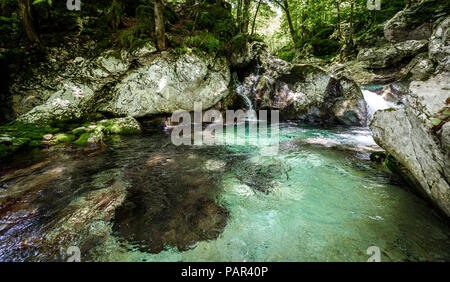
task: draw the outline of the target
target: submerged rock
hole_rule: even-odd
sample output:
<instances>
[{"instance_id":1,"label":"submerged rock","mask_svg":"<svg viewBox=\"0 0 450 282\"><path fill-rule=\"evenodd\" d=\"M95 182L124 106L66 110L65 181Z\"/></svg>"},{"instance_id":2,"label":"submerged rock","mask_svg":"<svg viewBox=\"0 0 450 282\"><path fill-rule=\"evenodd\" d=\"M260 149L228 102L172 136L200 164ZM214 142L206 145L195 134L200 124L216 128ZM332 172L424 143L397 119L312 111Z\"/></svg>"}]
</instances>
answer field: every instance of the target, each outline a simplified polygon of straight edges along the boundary
<instances>
[{"instance_id":1,"label":"submerged rock","mask_svg":"<svg viewBox=\"0 0 450 282\"><path fill-rule=\"evenodd\" d=\"M419 191L441 209L445 213L450 217L450 160L448 153L450 149L448 141L448 96L449 78L448 74L440 74L424 82L417 81L410 84L410 93L406 98L405 108L389 109L376 112L370 125L375 141L407 169L405 173L406 178Z\"/></svg>"},{"instance_id":2,"label":"submerged rock","mask_svg":"<svg viewBox=\"0 0 450 282\"><path fill-rule=\"evenodd\" d=\"M213 197L219 188L218 183L214 175L221 171L210 171L207 175L200 166L197 171L192 164L202 163L203 157L178 153L174 154L171 150L163 150L150 155L144 165L132 167L126 170L125 174L132 184L128 190L127 195L122 205L116 210L113 222L113 230L121 239L134 245L141 251L153 253L158 253L169 247L175 247L180 251L188 250L198 241L215 239L219 236L226 224L228 216L228 211L214 202ZM186 171L185 167L194 168Z\"/></svg>"}]
</instances>

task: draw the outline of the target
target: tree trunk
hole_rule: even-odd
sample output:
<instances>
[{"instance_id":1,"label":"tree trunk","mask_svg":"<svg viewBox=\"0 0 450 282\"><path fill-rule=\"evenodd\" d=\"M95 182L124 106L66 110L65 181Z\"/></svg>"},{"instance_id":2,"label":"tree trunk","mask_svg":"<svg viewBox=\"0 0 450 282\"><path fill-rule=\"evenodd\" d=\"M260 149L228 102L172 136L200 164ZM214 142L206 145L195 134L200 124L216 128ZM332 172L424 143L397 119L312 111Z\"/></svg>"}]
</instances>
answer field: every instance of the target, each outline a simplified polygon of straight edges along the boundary
<instances>
[{"instance_id":1,"label":"tree trunk","mask_svg":"<svg viewBox=\"0 0 450 282\"><path fill-rule=\"evenodd\" d=\"M242 33L247 34L248 32L249 20L250 16L249 14L250 4L250 0L244 0L243 13L242 29L241 31Z\"/></svg>"},{"instance_id":2,"label":"tree trunk","mask_svg":"<svg viewBox=\"0 0 450 282\"><path fill-rule=\"evenodd\" d=\"M302 10L301 23L301 40L303 46L305 41L306 35L306 28L305 23L308 18L308 11L306 8ZM310 3L309 4L309 0L306 0L306 2L304 2L305 7L309 7Z\"/></svg>"},{"instance_id":3,"label":"tree trunk","mask_svg":"<svg viewBox=\"0 0 450 282\"><path fill-rule=\"evenodd\" d=\"M354 7L354 0L352 0L351 3L350 19L350 23L349 40L349 45L353 45L353 37L354 29L353 25L354 25L353 21Z\"/></svg>"},{"instance_id":4,"label":"tree trunk","mask_svg":"<svg viewBox=\"0 0 450 282\"><path fill-rule=\"evenodd\" d=\"M238 0L237 11L236 15L237 15L236 17L238 30L241 31L241 26L242 22L241 18L242 2L244 0Z\"/></svg>"},{"instance_id":5,"label":"tree trunk","mask_svg":"<svg viewBox=\"0 0 450 282\"><path fill-rule=\"evenodd\" d=\"M154 3L155 26L155 34L157 42L157 46L160 51L166 50L165 36L165 32L163 16L163 7L162 0L155 0Z\"/></svg>"},{"instance_id":6,"label":"tree trunk","mask_svg":"<svg viewBox=\"0 0 450 282\"><path fill-rule=\"evenodd\" d=\"M123 12L123 0L113 0L113 2L110 9L110 23L111 27L113 30L117 30L122 22Z\"/></svg>"},{"instance_id":7,"label":"tree trunk","mask_svg":"<svg viewBox=\"0 0 450 282\"><path fill-rule=\"evenodd\" d=\"M338 0L335 1L335 2L337 10L337 22L338 36L339 40L341 37L341 30L340 25L341 27L340 11L340 4Z\"/></svg>"},{"instance_id":8,"label":"tree trunk","mask_svg":"<svg viewBox=\"0 0 450 282\"><path fill-rule=\"evenodd\" d=\"M260 5L262 0L259 0L256 10L256 11L253 21L252 25L251 36L254 34L255 24L256 20Z\"/></svg>"},{"instance_id":9,"label":"tree trunk","mask_svg":"<svg viewBox=\"0 0 450 282\"><path fill-rule=\"evenodd\" d=\"M284 6L284 8L286 16L288 23L291 36L294 43L295 44L297 42L296 37L295 29L294 29L292 21L290 14L288 5L288 1L287 0L283 0Z\"/></svg>"},{"instance_id":10,"label":"tree trunk","mask_svg":"<svg viewBox=\"0 0 450 282\"><path fill-rule=\"evenodd\" d=\"M31 41L32 45L38 45L39 43L39 39L37 34L33 26L31 14L30 9L29 0L20 0L18 1L20 13L22 18L23 25L27 35L28 39Z\"/></svg>"}]
</instances>

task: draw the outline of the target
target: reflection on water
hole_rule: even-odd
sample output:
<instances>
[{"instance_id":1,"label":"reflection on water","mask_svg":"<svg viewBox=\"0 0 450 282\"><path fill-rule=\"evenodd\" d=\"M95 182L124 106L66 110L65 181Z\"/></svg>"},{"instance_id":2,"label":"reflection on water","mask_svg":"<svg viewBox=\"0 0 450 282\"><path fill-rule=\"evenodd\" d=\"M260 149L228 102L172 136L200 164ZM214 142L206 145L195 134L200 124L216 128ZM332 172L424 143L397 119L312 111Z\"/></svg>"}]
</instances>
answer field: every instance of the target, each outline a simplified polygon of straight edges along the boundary
<instances>
[{"instance_id":1,"label":"reflection on water","mask_svg":"<svg viewBox=\"0 0 450 282\"><path fill-rule=\"evenodd\" d=\"M424 201L408 191L398 179L369 161L369 150L377 149L367 128L335 128L321 129L289 122L281 125L279 155L264 157L259 146L172 146L169 135L159 132L151 132L142 136L112 138L107 141L108 147L100 151L86 152L82 148L61 146L16 157L14 162L2 165L0 181L0 261L59 261L67 259L66 251L69 246L79 246L83 261L367 261L366 249L370 246L377 246L382 250L382 261L450 260L450 230L445 219L441 217Z\"/></svg>"}]
</instances>

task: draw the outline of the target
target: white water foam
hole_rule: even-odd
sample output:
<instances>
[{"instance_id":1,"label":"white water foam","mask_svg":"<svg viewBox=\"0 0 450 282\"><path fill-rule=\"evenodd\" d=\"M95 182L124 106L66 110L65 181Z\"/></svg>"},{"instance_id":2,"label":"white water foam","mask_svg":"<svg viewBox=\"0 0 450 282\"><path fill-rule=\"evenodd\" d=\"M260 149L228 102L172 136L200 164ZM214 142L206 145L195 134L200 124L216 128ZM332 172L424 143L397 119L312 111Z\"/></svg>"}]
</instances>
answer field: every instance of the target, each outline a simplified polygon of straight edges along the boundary
<instances>
[{"instance_id":1,"label":"white water foam","mask_svg":"<svg viewBox=\"0 0 450 282\"><path fill-rule=\"evenodd\" d=\"M367 110L369 122L372 119L376 111L391 108L399 108L399 106L394 103L387 101L380 95L368 90L362 90L363 94L365 100L367 105Z\"/></svg>"}]
</instances>

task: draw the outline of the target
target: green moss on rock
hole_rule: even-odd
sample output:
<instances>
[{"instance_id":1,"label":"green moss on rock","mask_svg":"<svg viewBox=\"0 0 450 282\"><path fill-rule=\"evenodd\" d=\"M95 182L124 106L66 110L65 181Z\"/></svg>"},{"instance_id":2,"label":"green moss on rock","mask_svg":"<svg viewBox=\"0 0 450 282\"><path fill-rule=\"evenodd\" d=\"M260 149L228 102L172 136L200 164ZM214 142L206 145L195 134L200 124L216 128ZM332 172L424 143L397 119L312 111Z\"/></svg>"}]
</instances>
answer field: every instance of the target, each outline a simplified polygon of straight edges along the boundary
<instances>
[{"instance_id":1,"label":"green moss on rock","mask_svg":"<svg viewBox=\"0 0 450 282\"><path fill-rule=\"evenodd\" d=\"M63 134L59 134L55 136L55 138L58 142L63 143L71 142L75 140L76 137L74 135L70 134L69 134L61 133Z\"/></svg>"},{"instance_id":2,"label":"green moss on rock","mask_svg":"<svg viewBox=\"0 0 450 282\"><path fill-rule=\"evenodd\" d=\"M0 152L0 158L6 157L20 150L26 150L30 148L40 146L44 135L50 133L52 134L57 132L60 130L58 128L54 128L50 126L42 126L30 124L24 124L17 122L13 122L5 125L0 126L0 141L1 145Z\"/></svg>"},{"instance_id":3,"label":"green moss on rock","mask_svg":"<svg viewBox=\"0 0 450 282\"><path fill-rule=\"evenodd\" d=\"M115 134L126 135L137 134L141 133L141 127L140 125L134 118L130 117L126 117L124 118L116 118L108 120L104 120L97 123L98 128L99 127L103 127L102 130L107 134Z\"/></svg>"},{"instance_id":4,"label":"green moss on rock","mask_svg":"<svg viewBox=\"0 0 450 282\"><path fill-rule=\"evenodd\" d=\"M83 133L75 142L76 145L80 146L84 146L89 138L90 136L90 134L88 133Z\"/></svg>"},{"instance_id":5,"label":"green moss on rock","mask_svg":"<svg viewBox=\"0 0 450 282\"><path fill-rule=\"evenodd\" d=\"M78 128L77 128L72 131L73 135L75 135L77 137L81 136L82 134L87 132L88 131L84 128L80 128L82 127Z\"/></svg>"}]
</instances>

